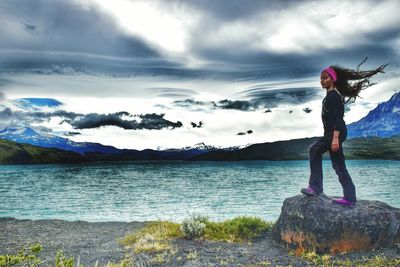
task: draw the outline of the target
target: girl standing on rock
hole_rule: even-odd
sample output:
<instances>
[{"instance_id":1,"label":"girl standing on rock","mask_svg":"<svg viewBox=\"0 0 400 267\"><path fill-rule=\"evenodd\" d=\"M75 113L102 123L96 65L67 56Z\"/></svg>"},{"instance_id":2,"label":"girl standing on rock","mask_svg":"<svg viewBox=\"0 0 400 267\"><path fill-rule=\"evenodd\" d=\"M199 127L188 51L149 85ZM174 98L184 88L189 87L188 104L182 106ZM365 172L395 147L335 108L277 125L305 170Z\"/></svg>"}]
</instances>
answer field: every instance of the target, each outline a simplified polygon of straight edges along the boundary
<instances>
[{"instance_id":1,"label":"girl standing on rock","mask_svg":"<svg viewBox=\"0 0 400 267\"><path fill-rule=\"evenodd\" d=\"M351 178L346 168L342 145L347 136L347 130L346 125L343 119L344 113L344 104L351 100L354 102L360 91L367 88L373 84L369 81L370 77L378 73L384 73L384 69L387 64L381 66L374 70L364 71L346 69L336 66L331 66L326 68L321 72L320 81L322 88L326 89L326 96L323 100L322 105L322 111L321 115L324 128L324 136L311 145L309 149L309 158L311 174L309 180L309 187L300 189L302 194L313 196L323 193L322 154L329 150L332 166L338 176L343 189L344 198L334 199L332 202L343 205L351 205L356 203L356 190ZM351 85L350 80L354 81ZM366 58L360 65L365 62Z\"/></svg>"}]
</instances>

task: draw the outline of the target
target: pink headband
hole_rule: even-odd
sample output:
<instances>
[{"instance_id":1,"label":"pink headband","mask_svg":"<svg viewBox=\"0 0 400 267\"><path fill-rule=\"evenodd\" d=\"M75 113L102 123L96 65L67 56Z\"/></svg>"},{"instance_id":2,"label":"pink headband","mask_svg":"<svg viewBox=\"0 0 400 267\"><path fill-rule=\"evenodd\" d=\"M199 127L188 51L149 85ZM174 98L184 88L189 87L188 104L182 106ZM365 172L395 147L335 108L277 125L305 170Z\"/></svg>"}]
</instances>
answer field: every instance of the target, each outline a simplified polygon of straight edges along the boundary
<instances>
[{"instance_id":1,"label":"pink headband","mask_svg":"<svg viewBox=\"0 0 400 267\"><path fill-rule=\"evenodd\" d=\"M331 78L335 81L337 81L337 75L334 69L330 67L328 67L323 70L324 73L324 71L328 73Z\"/></svg>"}]
</instances>

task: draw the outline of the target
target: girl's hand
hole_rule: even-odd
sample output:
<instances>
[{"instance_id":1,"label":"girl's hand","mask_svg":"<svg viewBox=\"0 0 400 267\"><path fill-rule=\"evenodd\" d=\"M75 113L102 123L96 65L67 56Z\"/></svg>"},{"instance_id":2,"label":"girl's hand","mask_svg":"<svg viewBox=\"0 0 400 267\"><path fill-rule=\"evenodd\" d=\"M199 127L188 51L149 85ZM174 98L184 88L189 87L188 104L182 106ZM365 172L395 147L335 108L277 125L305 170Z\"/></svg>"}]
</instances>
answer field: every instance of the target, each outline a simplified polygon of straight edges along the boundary
<instances>
[{"instance_id":1,"label":"girl's hand","mask_svg":"<svg viewBox=\"0 0 400 267\"><path fill-rule=\"evenodd\" d=\"M339 149L339 142L338 138L333 138L331 146L331 148L333 152L337 152Z\"/></svg>"}]
</instances>

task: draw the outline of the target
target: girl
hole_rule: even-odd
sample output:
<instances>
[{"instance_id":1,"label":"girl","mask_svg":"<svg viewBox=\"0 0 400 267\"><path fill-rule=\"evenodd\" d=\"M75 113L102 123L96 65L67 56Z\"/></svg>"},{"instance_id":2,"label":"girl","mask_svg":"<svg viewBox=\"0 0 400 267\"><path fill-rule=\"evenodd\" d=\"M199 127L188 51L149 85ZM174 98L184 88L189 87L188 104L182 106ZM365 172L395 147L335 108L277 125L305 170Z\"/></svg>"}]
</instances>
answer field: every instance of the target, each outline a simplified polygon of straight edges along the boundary
<instances>
[{"instance_id":1,"label":"girl","mask_svg":"<svg viewBox=\"0 0 400 267\"><path fill-rule=\"evenodd\" d=\"M323 100L322 105L322 111L321 115L324 128L324 136L311 145L309 149L309 158L311 174L309 180L309 187L301 189L301 193L312 196L319 195L323 192L322 154L328 151L335 171L343 188L344 197L336 199L332 202L343 205L351 205L356 203L356 190L351 178L346 168L342 145L347 136L347 130L346 125L343 119L344 113L344 104L351 100L354 102L360 91L374 84L369 81L370 77L378 73L384 73L384 69L387 65L382 65L375 70L367 71L359 71L358 68L366 59L357 67L357 70L346 69L336 66L331 66L325 69L321 72L320 81L322 88L326 89L326 96ZM354 81L352 84L349 83L350 79Z\"/></svg>"}]
</instances>

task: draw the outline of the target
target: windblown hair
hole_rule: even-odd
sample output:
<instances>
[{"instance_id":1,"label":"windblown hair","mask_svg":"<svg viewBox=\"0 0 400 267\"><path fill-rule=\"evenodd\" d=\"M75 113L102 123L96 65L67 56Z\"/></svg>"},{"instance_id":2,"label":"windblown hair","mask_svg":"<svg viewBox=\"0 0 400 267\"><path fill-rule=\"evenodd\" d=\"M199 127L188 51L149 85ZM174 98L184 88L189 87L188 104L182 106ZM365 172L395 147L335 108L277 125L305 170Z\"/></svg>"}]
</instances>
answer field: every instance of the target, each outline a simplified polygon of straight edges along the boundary
<instances>
[{"instance_id":1,"label":"windblown hair","mask_svg":"<svg viewBox=\"0 0 400 267\"><path fill-rule=\"evenodd\" d=\"M356 98L359 97L359 93L363 90L377 83L370 82L369 78L378 73L384 73L384 68L389 64L382 65L375 69L371 70L364 71L360 71L359 67L368 59L366 58L358 65L356 70L351 69L347 69L337 66L331 66L335 71L337 75L336 88L342 96L345 103L350 101L355 102Z\"/></svg>"}]
</instances>

